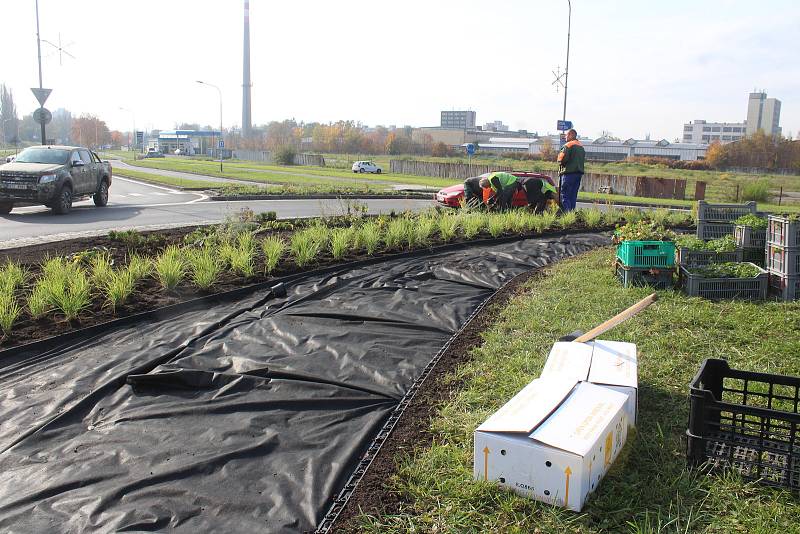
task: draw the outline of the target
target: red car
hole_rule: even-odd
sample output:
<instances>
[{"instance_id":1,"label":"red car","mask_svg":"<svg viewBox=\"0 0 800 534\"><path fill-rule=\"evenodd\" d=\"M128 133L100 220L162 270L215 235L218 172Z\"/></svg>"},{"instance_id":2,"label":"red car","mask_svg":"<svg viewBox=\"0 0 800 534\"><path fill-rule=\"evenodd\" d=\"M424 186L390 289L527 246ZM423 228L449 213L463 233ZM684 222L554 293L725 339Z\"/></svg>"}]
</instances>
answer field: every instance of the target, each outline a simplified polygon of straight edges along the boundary
<instances>
[{"instance_id":1,"label":"red car","mask_svg":"<svg viewBox=\"0 0 800 534\"><path fill-rule=\"evenodd\" d=\"M443 206L456 208L460 207L464 194L464 185L463 182L442 189L433 196L437 203ZM524 191L519 190L515 192L512 201L512 207L524 207L528 205L527 198ZM544 179L555 186L552 178L546 175L532 172L511 172L510 174L519 177L532 177Z\"/></svg>"}]
</instances>

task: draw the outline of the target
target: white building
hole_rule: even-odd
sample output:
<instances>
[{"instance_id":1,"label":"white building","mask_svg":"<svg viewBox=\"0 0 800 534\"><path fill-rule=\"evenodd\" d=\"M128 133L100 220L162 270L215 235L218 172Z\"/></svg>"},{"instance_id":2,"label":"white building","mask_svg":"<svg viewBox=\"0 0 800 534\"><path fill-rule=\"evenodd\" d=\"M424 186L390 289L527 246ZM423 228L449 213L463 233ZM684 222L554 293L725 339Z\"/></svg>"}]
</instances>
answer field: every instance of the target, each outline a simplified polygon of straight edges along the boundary
<instances>
[{"instance_id":1,"label":"white building","mask_svg":"<svg viewBox=\"0 0 800 534\"><path fill-rule=\"evenodd\" d=\"M502 121L497 120L492 122L484 124L483 129L484 131L499 132L505 132L509 131L509 126L505 125Z\"/></svg>"},{"instance_id":2,"label":"white building","mask_svg":"<svg viewBox=\"0 0 800 534\"><path fill-rule=\"evenodd\" d=\"M723 144L740 140L745 136L747 122L735 123L709 122L702 120L696 120L688 123L684 124L682 141L685 143L702 144L708 144L717 141Z\"/></svg>"},{"instance_id":3,"label":"white building","mask_svg":"<svg viewBox=\"0 0 800 534\"><path fill-rule=\"evenodd\" d=\"M476 111L451 110L453 111L441 111L440 128L451 129L474 129L476 125Z\"/></svg>"},{"instance_id":4,"label":"white building","mask_svg":"<svg viewBox=\"0 0 800 534\"><path fill-rule=\"evenodd\" d=\"M779 125L780 119L781 101L774 98L767 98L766 92L754 92L749 95L748 103L747 122L747 136L751 135L760 130L766 134L775 137L781 134L781 129Z\"/></svg>"},{"instance_id":5,"label":"white building","mask_svg":"<svg viewBox=\"0 0 800 534\"><path fill-rule=\"evenodd\" d=\"M613 141L602 138L593 140L587 139L580 139L585 150L587 160L606 161L620 161L630 157L655 157L678 160L692 161L705 158L708 144L684 143L672 143L664 139L658 141L629 139L624 141ZM558 150L559 146L559 136L554 136L533 139L527 138L491 138L488 143L479 143L478 147L480 151L497 153L508 152L528 152L532 154L540 154L547 139L553 149Z\"/></svg>"}]
</instances>

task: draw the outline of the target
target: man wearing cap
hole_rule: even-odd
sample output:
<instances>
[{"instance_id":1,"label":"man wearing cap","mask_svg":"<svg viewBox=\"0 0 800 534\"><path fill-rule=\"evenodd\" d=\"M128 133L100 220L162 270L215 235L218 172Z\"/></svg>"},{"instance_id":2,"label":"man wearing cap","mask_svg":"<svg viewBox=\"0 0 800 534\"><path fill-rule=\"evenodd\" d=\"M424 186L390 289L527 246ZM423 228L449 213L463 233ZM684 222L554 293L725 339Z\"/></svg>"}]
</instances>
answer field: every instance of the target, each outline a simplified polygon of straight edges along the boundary
<instances>
[{"instance_id":1,"label":"man wearing cap","mask_svg":"<svg viewBox=\"0 0 800 534\"><path fill-rule=\"evenodd\" d=\"M575 209L582 176L584 173L585 151L577 137L577 133L575 129L570 129L567 133L566 138L567 142L562 148L558 155L561 197L561 207L563 211L570 211Z\"/></svg>"},{"instance_id":2,"label":"man wearing cap","mask_svg":"<svg viewBox=\"0 0 800 534\"><path fill-rule=\"evenodd\" d=\"M520 187L517 177L507 172L493 172L482 176L479 183L480 187L484 189L491 189L496 199L495 205L501 210L506 210L511 208L514 194Z\"/></svg>"}]
</instances>

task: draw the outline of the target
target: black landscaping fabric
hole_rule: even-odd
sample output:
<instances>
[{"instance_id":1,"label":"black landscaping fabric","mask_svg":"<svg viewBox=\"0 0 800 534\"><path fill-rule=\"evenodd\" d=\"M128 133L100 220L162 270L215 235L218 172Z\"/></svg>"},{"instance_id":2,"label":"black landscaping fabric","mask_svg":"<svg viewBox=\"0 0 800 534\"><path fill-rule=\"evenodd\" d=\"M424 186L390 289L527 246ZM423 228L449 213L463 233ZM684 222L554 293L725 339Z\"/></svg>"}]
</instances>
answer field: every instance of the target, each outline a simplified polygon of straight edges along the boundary
<instances>
[{"instance_id":1,"label":"black landscaping fabric","mask_svg":"<svg viewBox=\"0 0 800 534\"><path fill-rule=\"evenodd\" d=\"M88 338L0 353L0 531L19 533L169 531L192 532L300 532L314 529L385 420L430 360L482 302L514 276L608 242L606 235L576 234L451 250L420 257L397 258L352 269L301 277L290 284L285 298L274 298L267 289L167 318L150 317L133 324L122 322Z\"/></svg>"}]
</instances>

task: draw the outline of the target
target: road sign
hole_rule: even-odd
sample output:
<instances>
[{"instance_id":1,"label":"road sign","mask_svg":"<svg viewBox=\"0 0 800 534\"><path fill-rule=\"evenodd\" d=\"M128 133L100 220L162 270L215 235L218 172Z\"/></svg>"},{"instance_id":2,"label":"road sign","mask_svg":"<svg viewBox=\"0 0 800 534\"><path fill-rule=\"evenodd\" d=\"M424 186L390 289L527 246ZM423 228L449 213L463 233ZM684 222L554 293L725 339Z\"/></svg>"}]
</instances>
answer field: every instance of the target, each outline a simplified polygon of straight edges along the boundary
<instances>
[{"instance_id":1,"label":"road sign","mask_svg":"<svg viewBox=\"0 0 800 534\"><path fill-rule=\"evenodd\" d=\"M52 113L45 108L41 107L34 111L33 116L34 121L40 124L48 124L52 119Z\"/></svg>"},{"instance_id":2,"label":"road sign","mask_svg":"<svg viewBox=\"0 0 800 534\"><path fill-rule=\"evenodd\" d=\"M561 131L565 131L573 128L573 123L570 121L562 120L558 120L557 123L557 130Z\"/></svg>"},{"instance_id":3,"label":"road sign","mask_svg":"<svg viewBox=\"0 0 800 534\"><path fill-rule=\"evenodd\" d=\"M471 143L470 143L466 145L466 153L471 156L475 154L475 145Z\"/></svg>"},{"instance_id":4,"label":"road sign","mask_svg":"<svg viewBox=\"0 0 800 534\"><path fill-rule=\"evenodd\" d=\"M143 131L136 131L135 134L135 145L139 145L143 143Z\"/></svg>"},{"instance_id":5,"label":"road sign","mask_svg":"<svg viewBox=\"0 0 800 534\"><path fill-rule=\"evenodd\" d=\"M31 90L42 107L48 98L52 90L53 89L39 88L31 88Z\"/></svg>"},{"instance_id":6,"label":"road sign","mask_svg":"<svg viewBox=\"0 0 800 534\"><path fill-rule=\"evenodd\" d=\"M220 149L224 148L224 140L219 140L218 144L218 148L220 148Z\"/></svg>"}]
</instances>

